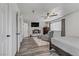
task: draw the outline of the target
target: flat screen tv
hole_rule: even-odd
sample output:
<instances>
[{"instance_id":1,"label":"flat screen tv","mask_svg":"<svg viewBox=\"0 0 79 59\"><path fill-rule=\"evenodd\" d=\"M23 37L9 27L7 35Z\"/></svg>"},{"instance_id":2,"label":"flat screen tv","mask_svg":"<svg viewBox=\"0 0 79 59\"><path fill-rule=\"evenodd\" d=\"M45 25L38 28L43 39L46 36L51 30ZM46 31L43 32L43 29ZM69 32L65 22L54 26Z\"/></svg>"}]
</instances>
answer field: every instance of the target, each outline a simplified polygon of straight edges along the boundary
<instances>
[{"instance_id":1,"label":"flat screen tv","mask_svg":"<svg viewBox=\"0 0 79 59\"><path fill-rule=\"evenodd\" d=\"M31 22L31 27L39 27L39 22Z\"/></svg>"}]
</instances>

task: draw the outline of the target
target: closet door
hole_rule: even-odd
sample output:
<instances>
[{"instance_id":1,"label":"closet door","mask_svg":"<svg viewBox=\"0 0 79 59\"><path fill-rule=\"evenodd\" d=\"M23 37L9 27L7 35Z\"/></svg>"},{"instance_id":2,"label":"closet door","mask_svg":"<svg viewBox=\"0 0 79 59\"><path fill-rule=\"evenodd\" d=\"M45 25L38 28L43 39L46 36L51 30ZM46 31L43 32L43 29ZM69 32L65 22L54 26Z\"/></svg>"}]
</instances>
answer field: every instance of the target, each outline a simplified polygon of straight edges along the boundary
<instances>
[{"instance_id":1,"label":"closet door","mask_svg":"<svg viewBox=\"0 0 79 59\"><path fill-rule=\"evenodd\" d=\"M3 38L2 39L3 27L3 15L2 8L2 4L0 4L0 56L4 55L3 54L2 50L3 52L2 44L3 46L2 42Z\"/></svg>"},{"instance_id":2,"label":"closet door","mask_svg":"<svg viewBox=\"0 0 79 59\"><path fill-rule=\"evenodd\" d=\"M7 55L7 36L6 38L7 34L7 18L6 11L7 7L6 4L2 4L1 8L2 6L1 11L2 9L2 21L3 19L2 24L2 49L3 47L2 51L3 49L3 55Z\"/></svg>"},{"instance_id":3,"label":"closet door","mask_svg":"<svg viewBox=\"0 0 79 59\"><path fill-rule=\"evenodd\" d=\"M10 25L11 27L9 18L9 14L8 10L9 12L8 8L8 4L6 3L4 4L0 4L0 57L1 55L4 56L11 55L10 48L11 50L11 44L12 44L10 40L11 40L10 31L11 33L10 29Z\"/></svg>"},{"instance_id":4,"label":"closet door","mask_svg":"<svg viewBox=\"0 0 79 59\"><path fill-rule=\"evenodd\" d=\"M6 55L6 51L7 53L6 49L7 45L6 47L6 37L7 27L6 22L7 24L6 19L5 14L6 16L5 11L5 4L0 4L0 55Z\"/></svg>"},{"instance_id":5,"label":"closet door","mask_svg":"<svg viewBox=\"0 0 79 59\"><path fill-rule=\"evenodd\" d=\"M10 4L7 3L3 4L2 8L3 10L3 55L6 56L12 55L12 50L11 52L12 46L12 41L11 37L12 39L11 32L12 28L11 27L11 19L9 19L9 5Z\"/></svg>"}]
</instances>

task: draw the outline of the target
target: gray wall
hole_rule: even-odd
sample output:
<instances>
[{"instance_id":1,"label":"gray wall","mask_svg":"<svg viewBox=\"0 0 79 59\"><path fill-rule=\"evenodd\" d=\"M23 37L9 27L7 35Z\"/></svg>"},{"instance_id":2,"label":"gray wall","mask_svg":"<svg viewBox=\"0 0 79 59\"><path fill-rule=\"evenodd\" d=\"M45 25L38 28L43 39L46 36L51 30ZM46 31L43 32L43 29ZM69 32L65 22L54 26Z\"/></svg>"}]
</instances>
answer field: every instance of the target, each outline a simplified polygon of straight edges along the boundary
<instances>
[{"instance_id":1,"label":"gray wall","mask_svg":"<svg viewBox=\"0 0 79 59\"><path fill-rule=\"evenodd\" d=\"M70 36L79 37L79 11L76 11L72 13L60 18L60 19L57 20L65 19L65 32L66 36ZM61 32L59 31L54 31L54 37L60 37L61 36Z\"/></svg>"},{"instance_id":2,"label":"gray wall","mask_svg":"<svg viewBox=\"0 0 79 59\"><path fill-rule=\"evenodd\" d=\"M79 36L79 11L77 12L75 12L65 17L66 21L66 36Z\"/></svg>"}]
</instances>

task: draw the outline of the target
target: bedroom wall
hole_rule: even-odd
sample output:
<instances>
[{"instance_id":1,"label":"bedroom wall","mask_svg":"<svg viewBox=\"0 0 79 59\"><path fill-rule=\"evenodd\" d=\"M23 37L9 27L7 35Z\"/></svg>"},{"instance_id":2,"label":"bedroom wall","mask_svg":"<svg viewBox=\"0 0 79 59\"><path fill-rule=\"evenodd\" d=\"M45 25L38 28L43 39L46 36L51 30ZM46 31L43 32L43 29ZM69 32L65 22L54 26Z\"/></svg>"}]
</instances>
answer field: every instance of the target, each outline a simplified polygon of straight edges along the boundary
<instances>
[{"instance_id":1,"label":"bedroom wall","mask_svg":"<svg viewBox=\"0 0 79 59\"><path fill-rule=\"evenodd\" d=\"M68 15L65 17L64 17L66 20L66 36L79 36L79 11L77 11L73 13L69 15Z\"/></svg>"},{"instance_id":2,"label":"bedroom wall","mask_svg":"<svg viewBox=\"0 0 79 59\"><path fill-rule=\"evenodd\" d=\"M66 36L68 36L79 37L79 10L78 10L76 11L75 11L65 16L60 18L61 19L56 19L58 20L65 19L65 30ZM54 34L55 37L60 37L61 36L61 32L55 31Z\"/></svg>"}]
</instances>

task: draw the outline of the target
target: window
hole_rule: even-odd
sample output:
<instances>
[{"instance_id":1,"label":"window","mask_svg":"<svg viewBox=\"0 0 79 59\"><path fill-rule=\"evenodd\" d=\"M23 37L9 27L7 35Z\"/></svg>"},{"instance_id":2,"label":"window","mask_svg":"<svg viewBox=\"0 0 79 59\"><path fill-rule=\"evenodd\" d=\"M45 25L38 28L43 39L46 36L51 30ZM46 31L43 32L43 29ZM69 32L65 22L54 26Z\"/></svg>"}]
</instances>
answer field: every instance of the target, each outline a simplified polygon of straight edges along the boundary
<instances>
[{"instance_id":1,"label":"window","mask_svg":"<svg viewBox=\"0 0 79 59\"><path fill-rule=\"evenodd\" d=\"M61 31L61 21L57 21L59 22L53 22L51 25L51 31Z\"/></svg>"}]
</instances>

